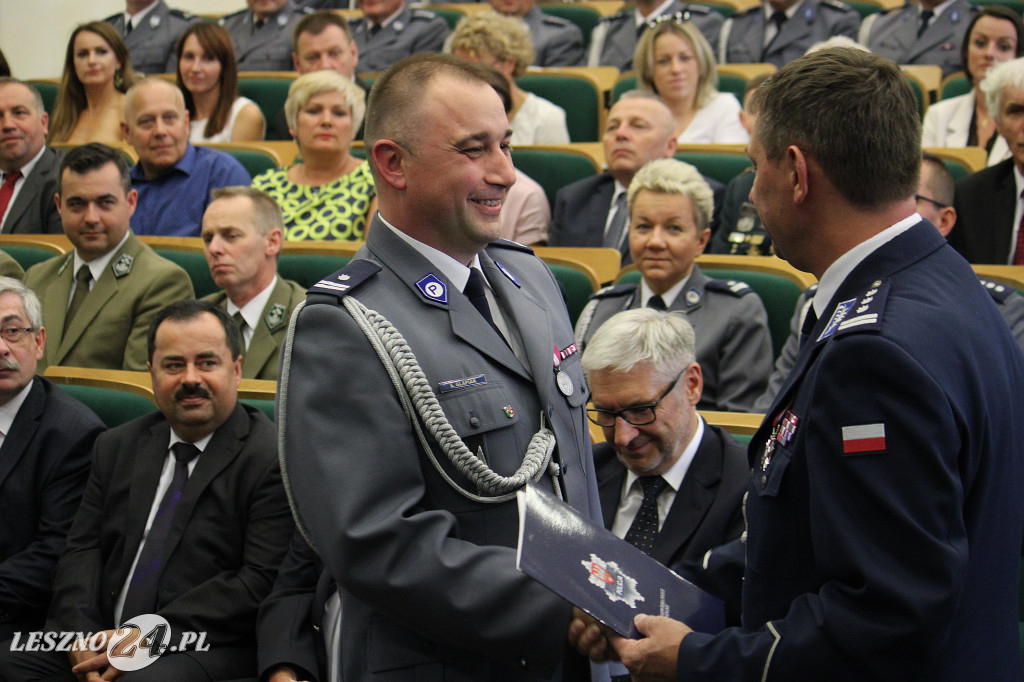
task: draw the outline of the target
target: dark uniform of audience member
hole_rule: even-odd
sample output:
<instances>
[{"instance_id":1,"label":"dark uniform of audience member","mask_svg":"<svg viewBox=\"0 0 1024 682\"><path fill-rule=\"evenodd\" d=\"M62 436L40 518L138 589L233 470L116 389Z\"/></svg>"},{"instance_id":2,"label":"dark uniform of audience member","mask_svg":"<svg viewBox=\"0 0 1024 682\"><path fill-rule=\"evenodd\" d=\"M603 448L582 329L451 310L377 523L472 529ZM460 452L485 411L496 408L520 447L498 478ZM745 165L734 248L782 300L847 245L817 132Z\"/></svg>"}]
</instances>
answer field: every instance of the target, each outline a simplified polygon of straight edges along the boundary
<instances>
[{"instance_id":1,"label":"dark uniform of audience member","mask_svg":"<svg viewBox=\"0 0 1024 682\"><path fill-rule=\"evenodd\" d=\"M1024 58L1017 58L991 67L980 86L998 133L1006 140L1012 157L956 181L955 191L956 225L949 237L950 242L970 263L1024 265L1024 230L1020 229L1024 207L1020 174L1024 172L1024 129L1021 112L1024 108Z\"/></svg>"},{"instance_id":2,"label":"dark uniform of audience member","mask_svg":"<svg viewBox=\"0 0 1024 682\"><path fill-rule=\"evenodd\" d=\"M535 0L490 0L491 6L500 13L521 18L528 28L533 48L535 52L534 65L543 67L554 66L578 66L584 63L585 57L582 32L576 24L566 19L546 13L536 6Z\"/></svg>"},{"instance_id":3,"label":"dark uniform of audience member","mask_svg":"<svg viewBox=\"0 0 1024 682\"><path fill-rule=\"evenodd\" d=\"M164 308L154 319L149 332L149 368L158 411L106 431L96 440L88 483L54 579L54 597L45 628L58 632L107 633L148 613L166 620L170 645L178 646L183 632L205 632L206 649L167 650L138 672L123 678L156 682L190 680L227 680L255 676L255 620L260 602L269 593L294 528L279 471L274 426L260 410L237 402L242 363L240 333L232 318L222 308L203 301L183 300ZM118 655L88 650L0 652L0 676L11 682L37 679L70 680L94 671L112 680L122 668Z\"/></svg>"},{"instance_id":4,"label":"dark uniform of audience member","mask_svg":"<svg viewBox=\"0 0 1024 682\"><path fill-rule=\"evenodd\" d=\"M356 72L382 71L405 57L422 52L441 52L449 30L447 21L439 15L424 9L413 9L403 0L358 0L358 6L363 12L363 17L350 21L351 33L358 47L359 59Z\"/></svg>"},{"instance_id":5,"label":"dark uniform of audience member","mask_svg":"<svg viewBox=\"0 0 1024 682\"><path fill-rule=\"evenodd\" d=\"M284 225L280 209L273 199L257 189L239 186L217 189L212 192L212 200L204 215L201 237L204 243L204 252L213 280L221 290L202 299L223 307L237 322L242 332L243 344L243 378L277 380L279 351L283 344L292 310L305 298L306 289L297 283L277 276L277 263L282 244Z\"/></svg>"},{"instance_id":6,"label":"dark uniform of audience member","mask_svg":"<svg viewBox=\"0 0 1024 682\"><path fill-rule=\"evenodd\" d=\"M810 680L1019 680L1024 674L1020 651L1017 595L1024 495L1024 358L994 304L969 266L916 211L921 152L919 107L907 78L892 61L854 48L833 48L797 58L759 88L760 115L748 150L757 170L752 197L781 257L820 280L795 364L748 448L753 474L745 499L746 541L711 553L705 564L713 570L722 551L745 561L742 589L742 624L715 634L695 632L679 621L651 615L634 620L642 637L631 641L610 634L610 643L637 680L654 679L645 671L660 670L660 679L805 681ZM579 619L570 628L570 638L598 659L608 651L599 626Z\"/></svg>"},{"instance_id":7,"label":"dark uniform of audience member","mask_svg":"<svg viewBox=\"0 0 1024 682\"><path fill-rule=\"evenodd\" d=\"M280 412L284 465L301 529L310 536L341 596L340 673L349 682L373 679L384 669L401 678L426 672L452 682L488 680L589 680L589 666L565 645L572 607L514 567L519 523L514 493L529 480L558 492L575 509L597 522L599 513L585 410L588 394L561 293L550 271L527 247L501 240L501 207L515 174L509 155L510 130L502 102L479 66L448 55L419 54L402 61L379 78L372 89L366 141L378 192L379 210L363 247L347 267L316 284L292 320L293 341L283 349ZM421 404L407 403L391 380L392 359L373 350L390 326L399 331L423 374L416 393L444 404L447 424L430 417L428 431L418 436ZM539 457L525 457L530 442L544 449ZM477 460L471 468L459 451Z\"/></svg>"},{"instance_id":8,"label":"dark uniform of audience member","mask_svg":"<svg viewBox=\"0 0 1024 682\"><path fill-rule=\"evenodd\" d=\"M62 232L59 213L53 199L57 191L60 152L46 146L49 118L38 90L30 84L5 76L0 78L0 135L4 139L0 149L0 231L4 234L35 233L58 234Z\"/></svg>"},{"instance_id":9,"label":"dark uniform of audience member","mask_svg":"<svg viewBox=\"0 0 1024 682\"><path fill-rule=\"evenodd\" d=\"M299 6L292 0L245 0L249 8L223 17L218 21L231 37L235 50L239 71L286 71L292 69L292 29L296 22L313 10Z\"/></svg>"},{"instance_id":10,"label":"dark uniform of audience member","mask_svg":"<svg viewBox=\"0 0 1024 682\"><path fill-rule=\"evenodd\" d=\"M603 17L593 30L587 63L591 66L614 66L624 73L633 69L633 60L638 38L650 23L662 21L690 21L698 28L713 50L717 54L719 36L724 20L720 13L705 5L685 3L675 0L659 12L660 0L641 0L609 16Z\"/></svg>"},{"instance_id":11,"label":"dark uniform of audience member","mask_svg":"<svg viewBox=\"0 0 1024 682\"><path fill-rule=\"evenodd\" d=\"M695 261L708 242L713 204L712 192L694 167L671 158L649 162L637 172L628 189L628 242L632 260L642 275L639 283L618 284L598 291L581 313L576 328L577 343L586 350L593 335L618 311L647 307L683 313L697 332L696 357L702 372L701 410L749 411L766 386L772 367L773 354L766 310L757 294L742 281L714 279L705 275Z\"/></svg>"},{"instance_id":12,"label":"dark uniform of audience member","mask_svg":"<svg viewBox=\"0 0 1024 682\"><path fill-rule=\"evenodd\" d=\"M767 62L779 67L801 56L814 44L835 36L845 36L855 41L861 21L858 12L839 0L769 0L726 19L722 31L719 46L719 63L748 63Z\"/></svg>"},{"instance_id":13,"label":"dark uniform of audience member","mask_svg":"<svg viewBox=\"0 0 1024 682\"><path fill-rule=\"evenodd\" d=\"M177 69L175 47L177 39L188 26L200 19L196 15L168 7L164 0L126 0L126 10L104 19L121 33L129 50L133 68L137 74L175 73Z\"/></svg>"},{"instance_id":14,"label":"dark uniform of audience member","mask_svg":"<svg viewBox=\"0 0 1024 682\"><path fill-rule=\"evenodd\" d=\"M94 439L105 427L93 412L42 376L36 376L37 363L42 356L46 340L40 305L34 293L17 280L0 276L0 410L0 497L7 510L0 525L0 649L10 649L8 642L16 632L23 647L31 631L41 628L51 597L53 571L65 545L65 540L84 490L89 468L89 455Z\"/></svg>"},{"instance_id":15,"label":"dark uniform of audience member","mask_svg":"<svg viewBox=\"0 0 1024 682\"><path fill-rule=\"evenodd\" d=\"M900 64L933 64L941 67L944 77L963 69L960 48L976 8L966 0L920 0L908 2L902 6L869 15L863 22L857 39L874 53L884 56Z\"/></svg>"}]
</instances>

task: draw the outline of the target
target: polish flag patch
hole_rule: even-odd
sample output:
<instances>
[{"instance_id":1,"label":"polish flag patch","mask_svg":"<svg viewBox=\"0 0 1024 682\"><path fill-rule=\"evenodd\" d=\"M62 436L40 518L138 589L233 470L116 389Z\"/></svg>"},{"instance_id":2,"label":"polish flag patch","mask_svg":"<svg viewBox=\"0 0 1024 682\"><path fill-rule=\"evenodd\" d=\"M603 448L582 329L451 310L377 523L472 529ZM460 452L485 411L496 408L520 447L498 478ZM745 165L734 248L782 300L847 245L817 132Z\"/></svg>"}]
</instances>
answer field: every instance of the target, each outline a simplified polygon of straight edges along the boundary
<instances>
[{"instance_id":1,"label":"polish flag patch","mask_svg":"<svg viewBox=\"0 0 1024 682\"><path fill-rule=\"evenodd\" d=\"M885 427L884 423L868 424L842 427L843 454L855 454L871 452L884 452L886 448Z\"/></svg>"}]
</instances>

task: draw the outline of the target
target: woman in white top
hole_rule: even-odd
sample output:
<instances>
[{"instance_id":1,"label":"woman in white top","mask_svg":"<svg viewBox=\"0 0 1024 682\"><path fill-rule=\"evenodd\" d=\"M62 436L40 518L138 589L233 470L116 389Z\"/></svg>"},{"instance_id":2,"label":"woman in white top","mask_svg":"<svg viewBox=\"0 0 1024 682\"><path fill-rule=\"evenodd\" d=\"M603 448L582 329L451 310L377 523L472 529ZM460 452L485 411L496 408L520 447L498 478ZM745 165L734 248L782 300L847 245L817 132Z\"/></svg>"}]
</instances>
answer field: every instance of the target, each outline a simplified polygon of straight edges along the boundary
<instances>
[{"instance_id":1,"label":"woman in white top","mask_svg":"<svg viewBox=\"0 0 1024 682\"><path fill-rule=\"evenodd\" d=\"M470 15L460 20L450 38L450 49L452 53L467 60L492 66L500 72L507 81L512 99L512 109L508 115L513 133L512 142L519 145L565 144L570 142L564 110L551 102L519 88L515 82L534 60L534 52L528 30L520 19L489 11Z\"/></svg>"},{"instance_id":2,"label":"woman in white top","mask_svg":"<svg viewBox=\"0 0 1024 682\"><path fill-rule=\"evenodd\" d=\"M237 64L231 39L225 30L217 24L197 21L184 31L176 43L177 65L177 83L183 92L190 119L190 138L191 142L234 142L263 140L265 121L260 108L249 99L237 96Z\"/></svg>"},{"instance_id":3,"label":"woman in white top","mask_svg":"<svg viewBox=\"0 0 1024 682\"><path fill-rule=\"evenodd\" d=\"M693 24L670 17L662 17L647 28L638 42L633 61L637 74L637 83L639 87L656 93L670 108L676 120L677 143L706 144L747 143L749 137L739 118L741 107L734 94L718 92L716 65L710 45Z\"/></svg>"},{"instance_id":4,"label":"woman in white top","mask_svg":"<svg viewBox=\"0 0 1024 682\"><path fill-rule=\"evenodd\" d=\"M984 96L978 96L978 87L991 66L1024 55L1024 24L1019 13L1000 5L981 5L967 29L961 51L966 77L973 87L967 94L941 101L929 107L924 118L922 147L954 147L977 146L987 149L989 167L1010 157L1010 151L1004 139L996 131L994 121L987 109Z\"/></svg>"}]
</instances>

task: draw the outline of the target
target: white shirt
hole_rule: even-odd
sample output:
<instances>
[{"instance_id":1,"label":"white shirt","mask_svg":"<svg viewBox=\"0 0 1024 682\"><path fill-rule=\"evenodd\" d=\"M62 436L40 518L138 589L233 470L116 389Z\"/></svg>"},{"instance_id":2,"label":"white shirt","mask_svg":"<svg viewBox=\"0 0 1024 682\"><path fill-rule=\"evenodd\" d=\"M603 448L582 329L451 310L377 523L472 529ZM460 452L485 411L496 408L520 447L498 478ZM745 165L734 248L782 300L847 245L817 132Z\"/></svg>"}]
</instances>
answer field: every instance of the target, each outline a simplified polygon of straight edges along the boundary
<instances>
[{"instance_id":1,"label":"white shirt","mask_svg":"<svg viewBox=\"0 0 1024 682\"><path fill-rule=\"evenodd\" d=\"M698 424L693 436L675 463L662 476L668 484L658 498L658 522L660 531L675 499L704 434L704 418L698 418ZM620 496L620 501L611 531L619 538L624 538L640 508L643 498L643 491L639 481L640 477L627 469L627 473Z\"/></svg>"},{"instance_id":2,"label":"white shirt","mask_svg":"<svg viewBox=\"0 0 1024 682\"><path fill-rule=\"evenodd\" d=\"M88 266L92 278L89 283L90 292L107 266L115 255L124 244L131 232L130 230L126 230L125 234L121 241L115 247L105 254L87 262L83 260L76 249L74 253L74 258L72 274L72 282L68 300L69 306L77 286L77 280L75 276L80 269L82 265Z\"/></svg>"},{"instance_id":3,"label":"white shirt","mask_svg":"<svg viewBox=\"0 0 1024 682\"><path fill-rule=\"evenodd\" d=\"M145 16L155 8L157 3L155 0L150 5L136 13L135 15L130 15L127 11L124 13L125 27L131 26L131 30L138 28Z\"/></svg>"},{"instance_id":4,"label":"white shirt","mask_svg":"<svg viewBox=\"0 0 1024 682\"><path fill-rule=\"evenodd\" d=\"M9 433L17 414L28 395L33 384L31 379L28 384L17 394L5 404L0 407L0 446L2 446L6 436Z\"/></svg>"},{"instance_id":5,"label":"white shirt","mask_svg":"<svg viewBox=\"0 0 1024 682\"><path fill-rule=\"evenodd\" d=\"M150 512L145 527L142 539L116 603L114 613L116 624L121 625L121 615L130 582L140 555L162 499L172 483L176 461L172 449L173 445L184 441L172 429L165 457L165 461L152 502ZM201 453L187 464L189 476L190 476L215 432L212 433L193 443Z\"/></svg>"},{"instance_id":6,"label":"white shirt","mask_svg":"<svg viewBox=\"0 0 1024 682\"><path fill-rule=\"evenodd\" d=\"M261 314L267 303L278 280L276 273L270 284L262 290L250 301L240 308L228 297L227 302L227 313L232 316L237 312L241 312L242 317L246 324L242 332L244 349L247 350L259 322Z\"/></svg>"},{"instance_id":7,"label":"white shirt","mask_svg":"<svg viewBox=\"0 0 1024 682\"><path fill-rule=\"evenodd\" d=\"M671 309L674 302L691 276L687 276L674 285L664 293L660 295L666 306L666 309ZM647 307L647 303L650 298L655 295L653 291L648 285L646 281L641 276L640 285L640 300L643 307Z\"/></svg>"}]
</instances>

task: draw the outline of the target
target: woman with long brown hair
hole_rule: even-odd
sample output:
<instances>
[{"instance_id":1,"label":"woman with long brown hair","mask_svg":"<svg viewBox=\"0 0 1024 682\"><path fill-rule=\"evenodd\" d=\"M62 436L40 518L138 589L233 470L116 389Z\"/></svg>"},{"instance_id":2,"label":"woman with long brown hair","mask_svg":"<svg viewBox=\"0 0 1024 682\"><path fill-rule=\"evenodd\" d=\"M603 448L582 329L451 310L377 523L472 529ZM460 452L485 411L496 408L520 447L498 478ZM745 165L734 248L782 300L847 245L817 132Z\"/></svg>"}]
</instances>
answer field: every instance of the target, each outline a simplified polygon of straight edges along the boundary
<instances>
[{"instance_id":1,"label":"woman with long brown hair","mask_svg":"<svg viewBox=\"0 0 1024 682\"><path fill-rule=\"evenodd\" d=\"M64 69L50 126L50 142L77 144L96 142L118 145L122 144L123 95L133 83L134 77L128 50L119 33L109 23L98 21L79 25L72 34L67 47Z\"/></svg>"}]
</instances>

